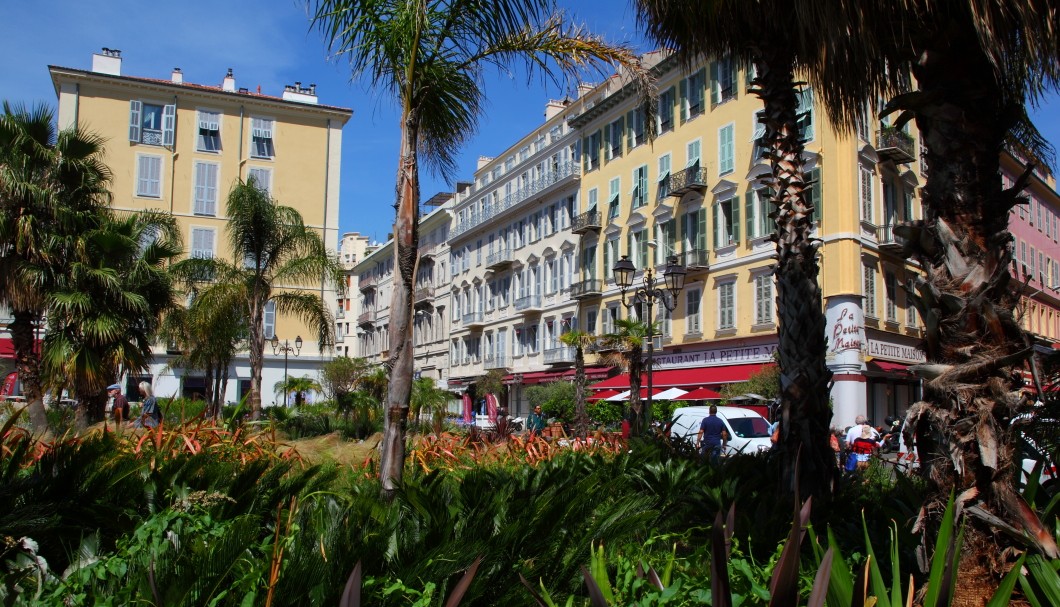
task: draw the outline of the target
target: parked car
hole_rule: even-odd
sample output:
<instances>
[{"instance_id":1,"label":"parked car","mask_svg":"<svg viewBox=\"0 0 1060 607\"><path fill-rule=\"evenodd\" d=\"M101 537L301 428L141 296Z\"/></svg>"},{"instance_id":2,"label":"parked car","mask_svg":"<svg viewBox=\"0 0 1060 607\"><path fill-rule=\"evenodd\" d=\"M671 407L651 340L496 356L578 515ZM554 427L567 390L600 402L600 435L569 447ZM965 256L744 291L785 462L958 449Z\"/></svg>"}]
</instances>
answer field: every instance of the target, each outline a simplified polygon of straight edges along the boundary
<instances>
[{"instance_id":1,"label":"parked car","mask_svg":"<svg viewBox=\"0 0 1060 607\"><path fill-rule=\"evenodd\" d=\"M769 450L772 446L769 430L769 422L757 412L739 407L719 406L717 415L723 422L730 436L725 454L745 453L750 454ZM694 441L698 433L701 421L709 415L709 406L678 407L674 412L671 435L682 437Z\"/></svg>"}]
</instances>

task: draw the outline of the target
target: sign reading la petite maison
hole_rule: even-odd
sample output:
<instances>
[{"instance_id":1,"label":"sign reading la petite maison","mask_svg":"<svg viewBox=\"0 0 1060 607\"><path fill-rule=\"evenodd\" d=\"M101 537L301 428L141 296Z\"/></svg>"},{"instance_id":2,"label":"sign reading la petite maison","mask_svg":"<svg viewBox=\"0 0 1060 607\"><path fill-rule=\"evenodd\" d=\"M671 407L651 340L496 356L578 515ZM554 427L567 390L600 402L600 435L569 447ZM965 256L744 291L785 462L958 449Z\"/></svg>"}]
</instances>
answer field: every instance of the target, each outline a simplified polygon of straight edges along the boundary
<instances>
[{"instance_id":1,"label":"sign reading la petite maison","mask_svg":"<svg viewBox=\"0 0 1060 607\"><path fill-rule=\"evenodd\" d=\"M901 344L870 338L868 340L868 353L871 357L914 364L926 362L925 354L912 345Z\"/></svg>"},{"instance_id":2,"label":"sign reading la petite maison","mask_svg":"<svg viewBox=\"0 0 1060 607\"><path fill-rule=\"evenodd\" d=\"M653 368L658 369L681 368L707 366L731 365L773 362L773 355L777 349L776 341L759 343L735 342L730 346L676 353L656 353L653 358Z\"/></svg>"}]
</instances>

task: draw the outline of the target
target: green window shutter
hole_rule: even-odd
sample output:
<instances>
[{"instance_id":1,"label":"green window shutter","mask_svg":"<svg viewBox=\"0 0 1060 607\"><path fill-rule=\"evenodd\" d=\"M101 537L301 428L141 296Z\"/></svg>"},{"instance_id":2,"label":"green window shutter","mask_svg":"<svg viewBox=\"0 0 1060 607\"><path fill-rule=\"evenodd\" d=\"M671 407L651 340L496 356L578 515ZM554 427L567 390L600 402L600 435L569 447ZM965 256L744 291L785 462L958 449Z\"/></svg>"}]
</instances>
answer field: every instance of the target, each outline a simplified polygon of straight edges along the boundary
<instances>
[{"instance_id":1,"label":"green window shutter","mask_svg":"<svg viewBox=\"0 0 1060 607\"><path fill-rule=\"evenodd\" d=\"M615 155L620 157L623 153L623 135L622 135L625 131L625 123L624 116L620 116L618 119L618 132L617 134L618 138L617 142L618 149Z\"/></svg>"},{"instance_id":2,"label":"green window shutter","mask_svg":"<svg viewBox=\"0 0 1060 607\"><path fill-rule=\"evenodd\" d=\"M734 196L731 202L732 221L733 225L732 227L733 241L738 244L740 240L740 201L739 196Z\"/></svg>"},{"instance_id":3,"label":"green window shutter","mask_svg":"<svg viewBox=\"0 0 1060 607\"><path fill-rule=\"evenodd\" d=\"M699 93L699 97L701 106L700 113L705 113L709 107L707 98L706 96L708 92L707 73L706 68L702 68L697 72L695 81L700 88Z\"/></svg>"},{"instance_id":4,"label":"green window shutter","mask_svg":"<svg viewBox=\"0 0 1060 607\"><path fill-rule=\"evenodd\" d=\"M700 209L697 213L697 218L698 232L696 242L696 248L702 250L706 250L706 209ZM714 237L714 248L718 248L718 234L717 230L718 222L718 204L713 205Z\"/></svg>"},{"instance_id":5,"label":"green window shutter","mask_svg":"<svg viewBox=\"0 0 1060 607\"><path fill-rule=\"evenodd\" d=\"M683 243L686 228L684 226L686 219L682 218L682 220L678 223L676 233L677 241L675 244L679 243ZM681 244L681 245L683 249L683 244Z\"/></svg>"},{"instance_id":6,"label":"green window shutter","mask_svg":"<svg viewBox=\"0 0 1060 607\"><path fill-rule=\"evenodd\" d=\"M590 149L590 138L583 138L582 143L582 147L583 173L588 171L589 167Z\"/></svg>"},{"instance_id":7,"label":"green window shutter","mask_svg":"<svg viewBox=\"0 0 1060 607\"><path fill-rule=\"evenodd\" d=\"M686 103L688 96L688 83L687 79L681 79L679 86L679 94L678 105L680 124L682 124L687 120Z\"/></svg>"},{"instance_id":8,"label":"green window shutter","mask_svg":"<svg viewBox=\"0 0 1060 607\"><path fill-rule=\"evenodd\" d=\"M634 129L635 119L634 114L635 110L628 112L626 118L626 149L631 150L635 145L635 135L633 131Z\"/></svg>"},{"instance_id":9,"label":"green window shutter","mask_svg":"<svg viewBox=\"0 0 1060 607\"><path fill-rule=\"evenodd\" d=\"M604 157L609 159L609 151L611 147L611 128L610 123L604 127L603 132L603 141Z\"/></svg>"},{"instance_id":10,"label":"green window shutter","mask_svg":"<svg viewBox=\"0 0 1060 607\"><path fill-rule=\"evenodd\" d=\"M719 66L717 61L711 61L710 66L710 84L709 86L711 94L711 103L715 105L720 103L720 93L719 70Z\"/></svg>"},{"instance_id":11,"label":"green window shutter","mask_svg":"<svg viewBox=\"0 0 1060 607\"><path fill-rule=\"evenodd\" d=\"M605 242L603 248L603 275L605 278L611 275L610 274L611 263L610 258L611 249L610 242Z\"/></svg>"},{"instance_id":12,"label":"green window shutter","mask_svg":"<svg viewBox=\"0 0 1060 607\"><path fill-rule=\"evenodd\" d=\"M713 244L714 250L718 248L720 240L719 208L719 203L712 204L713 240Z\"/></svg>"},{"instance_id":13,"label":"green window shutter","mask_svg":"<svg viewBox=\"0 0 1060 607\"><path fill-rule=\"evenodd\" d=\"M632 260L636 260L636 256L634 255L633 240L633 233L629 232L627 235L627 256Z\"/></svg>"},{"instance_id":14,"label":"green window shutter","mask_svg":"<svg viewBox=\"0 0 1060 607\"><path fill-rule=\"evenodd\" d=\"M815 168L809 174L809 180L813 182L810 192L810 201L814 208L813 216L815 221L820 222L823 216L823 199L822 192L823 188L820 182L821 171L820 168Z\"/></svg>"},{"instance_id":15,"label":"green window shutter","mask_svg":"<svg viewBox=\"0 0 1060 607\"><path fill-rule=\"evenodd\" d=\"M745 208L746 234L748 239L756 236L754 230L755 215L753 206L755 201L755 196L750 192L746 193ZM761 234L756 235L761 237Z\"/></svg>"}]
</instances>

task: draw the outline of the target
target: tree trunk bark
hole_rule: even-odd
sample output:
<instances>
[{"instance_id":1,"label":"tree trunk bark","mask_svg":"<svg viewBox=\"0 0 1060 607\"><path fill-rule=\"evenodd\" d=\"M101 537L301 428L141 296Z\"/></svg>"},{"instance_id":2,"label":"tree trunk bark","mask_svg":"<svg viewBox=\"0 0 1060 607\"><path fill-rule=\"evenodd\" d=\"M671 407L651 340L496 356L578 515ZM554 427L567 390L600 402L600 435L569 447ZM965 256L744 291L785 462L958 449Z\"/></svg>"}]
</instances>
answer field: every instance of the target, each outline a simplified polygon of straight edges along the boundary
<instances>
[{"instance_id":1,"label":"tree trunk bark","mask_svg":"<svg viewBox=\"0 0 1060 607\"><path fill-rule=\"evenodd\" d=\"M218 418L222 417L222 413L227 391L227 383L229 379L229 372L228 368L231 361L226 361L221 368L221 379L220 384L215 392L215 400L213 413L213 417Z\"/></svg>"},{"instance_id":2,"label":"tree trunk bark","mask_svg":"<svg viewBox=\"0 0 1060 607\"><path fill-rule=\"evenodd\" d=\"M264 302L260 300L257 293L253 293L252 297L254 300L251 306L251 316L249 324L249 357L251 376L251 385L249 399L252 421L260 419L262 406L261 387L265 340L263 331L262 318Z\"/></svg>"},{"instance_id":3,"label":"tree trunk bark","mask_svg":"<svg viewBox=\"0 0 1060 607\"><path fill-rule=\"evenodd\" d=\"M1020 394L1020 369L1032 343L1021 329L1015 310L1021 298L1019 281L1011 281L1012 237L1008 230L1009 213L1019 192L1002 190L999 154L1023 104L1004 92L993 76L994 68L982 53L968 16L958 17L922 42L913 71L922 95L943 100L914 107L915 121L927 150L928 177L922 195L924 220L909 228L909 248L926 275L913 283L910 295L925 322L924 352L943 374L924 378L924 399L909 410L908 423L916 430L918 455L929 486L926 546L933 546L939 515L949 496L975 493L971 502L1034 538L1036 521L1027 521L1013 476L1017 451L1009 421L1030 405ZM995 588L1009 547L1019 545L996 525L965 516L965 554L960 563L960 578L989 580ZM1044 553L1056 557L1056 546L1050 541L1038 546ZM958 597L977 590L958 586Z\"/></svg>"},{"instance_id":4,"label":"tree trunk bark","mask_svg":"<svg viewBox=\"0 0 1060 607\"><path fill-rule=\"evenodd\" d=\"M584 351L582 346L578 345L575 349L575 403L576 407L575 414L575 430L576 436L584 439L588 432L588 417L586 413L585 396L585 385L586 381L584 363Z\"/></svg>"},{"instance_id":5,"label":"tree trunk bark","mask_svg":"<svg viewBox=\"0 0 1060 607\"><path fill-rule=\"evenodd\" d=\"M640 346L638 346L629 350L630 386L631 390L630 399L630 413L628 417L630 424L630 432L631 436L641 436L643 428L643 419L642 402L640 396L641 383L643 368L642 356Z\"/></svg>"},{"instance_id":6,"label":"tree trunk bark","mask_svg":"<svg viewBox=\"0 0 1060 607\"><path fill-rule=\"evenodd\" d=\"M393 285L388 336L390 348L389 360L390 378L387 393L387 406L380 464L381 494L384 499L391 499L402 479L405 457L405 442L413 376L414 355L411 332L413 287L418 257L418 217L419 191L417 157L418 123L406 112L402 124L402 145L397 176L396 220L394 230L395 279Z\"/></svg>"},{"instance_id":7,"label":"tree trunk bark","mask_svg":"<svg viewBox=\"0 0 1060 607\"><path fill-rule=\"evenodd\" d=\"M771 166L775 193L771 202L776 208L774 240L778 259L776 268L779 364L781 371L781 432L779 446L784 455L782 486L786 491L823 498L830 496L838 471L834 454L829 445L829 431L832 415L830 400L831 373L826 364L826 324L822 301L817 253L820 241L811 237L814 210L808 201L804 176L803 142L798 127L798 99L794 88L793 59L785 47L771 47L760 50L755 62L757 95L764 101L765 143Z\"/></svg>"},{"instance_id":8,"label":"tree trunk bark","mask_svg":"<svg viewBox=\"0 0 1060 607\"><path fill-rule=\"evenodd\" d=\"M49 432L48 422L44 404L39 372L40 364L39 354L36 347L35 328L40 316L34 312L23 310L12 310L13 320L9 326L15 353L16 368L28 409L28 413L33 433L38 436L45 435Z\"/></svg>"}]
</instances>

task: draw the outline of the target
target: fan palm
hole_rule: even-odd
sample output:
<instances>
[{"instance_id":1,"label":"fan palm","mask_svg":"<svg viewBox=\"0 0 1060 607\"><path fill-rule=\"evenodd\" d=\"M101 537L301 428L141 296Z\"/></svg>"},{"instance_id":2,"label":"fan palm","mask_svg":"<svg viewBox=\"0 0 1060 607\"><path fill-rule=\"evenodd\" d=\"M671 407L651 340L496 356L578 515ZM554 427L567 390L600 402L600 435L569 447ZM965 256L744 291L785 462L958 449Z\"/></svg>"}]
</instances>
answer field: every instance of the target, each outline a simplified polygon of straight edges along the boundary
<instances>
[{"instance_id":1,"label":"fan palm","mask_svg":"<svg viewBox=\"0 0 1060 607\"><path fill-rule=\"evenodd\" d=\"M35 331L42 319L50 286L54 277L65 275L65 264L71 259L74 239L87 226L93 225L97 215L109 202L108 182L111 174L102 162L103 142L99 137L76 129L56 131L52 111L44 104L30 109L5 103L0 120L0 300L10 308L13 319L9 326L15 352L16 366L28 404L31 422L35 432L47 431Z\"/></svg>"},{"instance_id":2,"label":"fan palm","mask_svg":"<svg viewBox=\"0 0 1060 607\"><path fill-rule=\"evenodd\" d=\"M277 395L284 394L293 394L295 398L296 407L302 405L305 401L306 395L310 392L322 392L322 388L319 382L312 378L308 377L289 377L274 384L274 390Z\"/></svg>"},{"instance_id":3,"label":"fan palm","mask_svg":"<svg viewBox=\"0 0 1060 607\"><path fill-rule=\"evenodd\" d=\"M173 305L175 292L166 265L183 252L179 231L171 216L155 212L141 212L118 217L103 215L99 226L78 238L76 257L68 262L67 275L58 278L48 297L47 331L42 348L42 371L53 385L70 382L79 401L78 420L82 427L103 417L107 386L124 372L139 372L147 368L151 359L151 348L163 314Z\"/></svg>"},{"instance_id":4,"label":"fan palm","mask_svg":"<svg viewBox=\"0 0 1060 607\"><path fill-rule=\"evenodd\" d=\"M398 279L394 280L389 327L391 381L386 401L388 409L380 467L383 495L391 496L402 476L405 457L405 427L413 377L412 296L418 256L419 164L421 157L428 167L448 177L456 173L456 153L473 134L485 100L481 77L483 68L491 65L503 70L522 62L529 72L537 71L548 77L577 75L585 66L619 65L643 91L651 93L649 77L630 48L610 45L576 27L565 27L552 0L501 0L494 2L454 2L443 0L312 0L314 24L321 30L331 51L348 57L354 76L364 76L394 95L401 110L401 142L396 185L394 251ZM646 111L653 117L654 104L646 103Z\"/></svg>"},{"instance_id":5,"label":"fan palm","mask_svg":"<svg viewBox=\"0 0 1060 607\"><path fill-rule=\"evenodd\" d=\"M253 420L261 415L261 381L266 337L263 320L266 304L274 302L277 315L294 314L316 333L321 352L333 343L333 323L327 303L317 294L308 290L294 290L301 285L319 287L322 281L338 288L343 278L341 265L326 249L320 234L306 225L297 210L280 204L252 182L236 184L228 196L226 233L232 257L237 263L217 258L190 258L177 263L172 269L183 282L199 284L198 298L206 306L216 308L238 307L246 318L249 331L248 343L251 374L251 388L249 399Z\"/></svg>"},{"instance_id":6,"label":"fan palm","mask_svg":"<svg viewBox=\"0 0 1060 607\"><path fill-rule=\"evenodd\" d=\"M649 334L658 334L658 328L632 318L615 320L615 331L601 336L599 342L601 347L612 352L600 355L602 362L623 368L630 376L630 399L626 417L630 422L632 432L636 435L645 430L646 413L641 403L640 393L644 366L643 351L646 345Z\"/></svg>"},{"instance_id":7,"label":"fan palm","mask_svg":"<svg viewBox=\"0 0 1060 607\"><path fill-rule=\"evenodd\" d=\"M449 400L449 393L437 387L433 379L424 377L415 380L413 384L410 401L410 414L413 420L419 421L422 412L426 411L430 416L434 427L439 431L443 422Z\"/></svg>"},{"instance_id":8,"label":"fan palm","mask_svg":"<svg viewBox=\"0 0 1060 607\"><path fill-rule=\"evenodd\" d=\"M586 382L584 353L586 349L591 349L597 342L596 336L577 330L573 330L561 335L559 339L565 345L575 349L575 378L574 382L575 394L575 412L574 419L576 436L584 438L588 431L589 418L586 412L585 395Z\"/></svg>"}]
</instances>

